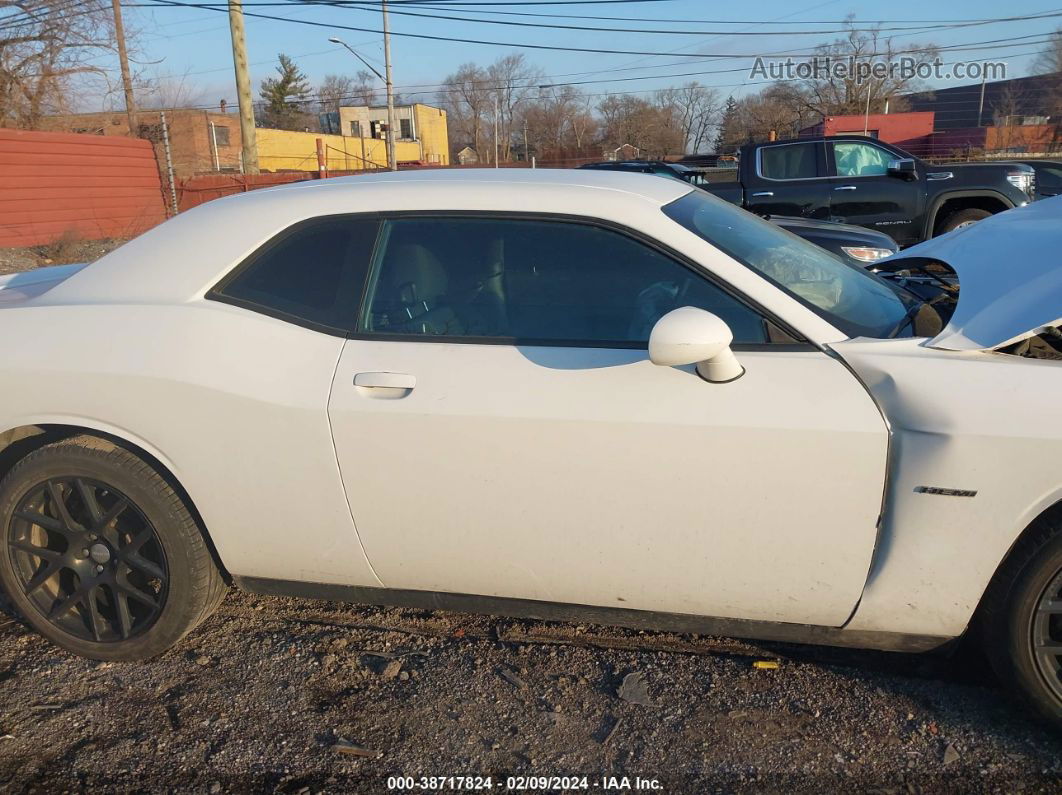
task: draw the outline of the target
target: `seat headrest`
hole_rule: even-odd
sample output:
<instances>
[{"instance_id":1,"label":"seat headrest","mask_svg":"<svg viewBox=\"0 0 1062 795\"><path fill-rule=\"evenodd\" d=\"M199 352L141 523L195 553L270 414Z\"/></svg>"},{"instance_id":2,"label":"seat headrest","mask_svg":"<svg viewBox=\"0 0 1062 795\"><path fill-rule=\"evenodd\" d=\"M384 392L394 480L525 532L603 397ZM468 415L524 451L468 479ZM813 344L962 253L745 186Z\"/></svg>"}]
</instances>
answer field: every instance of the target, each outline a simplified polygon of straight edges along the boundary
<instances>
[{"instance_id":1,"label":"seat headrest","mask_svg":"<svg viewBox=\"0 0 1062 795\"><path fill-rule=\"evenodd\" d=\"M433 253L421 244L407 243L389 249L383 271L387 276L389 290L400 295L401 299L408 304L417 301L434 301L447 294L448 288L448 278L446 270Z\"/></svg>"}]
</instances>

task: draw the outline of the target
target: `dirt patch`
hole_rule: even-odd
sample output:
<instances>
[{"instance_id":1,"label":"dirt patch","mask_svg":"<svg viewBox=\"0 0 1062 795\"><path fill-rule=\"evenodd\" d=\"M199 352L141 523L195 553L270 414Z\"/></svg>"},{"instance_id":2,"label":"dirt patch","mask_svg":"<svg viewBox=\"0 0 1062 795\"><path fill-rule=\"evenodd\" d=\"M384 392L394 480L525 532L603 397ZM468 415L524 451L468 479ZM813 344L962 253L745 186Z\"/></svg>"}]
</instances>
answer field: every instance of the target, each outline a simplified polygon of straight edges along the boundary
<instances>
[{"instance_id":1,"label":"dirt patch","mask_svg":"<svg viewBox=\"0 0 1062 795\"><path fill-rule=\"evenodd\" d=\"M126 239L112 239L88 241L68 236L62 236L51 243L21 248L0 248L0 275L29 270L44 266L88 262L94 261L124 243Z\"/></svg>"},{"instance_id":2,"label":"dirt patch","mask_svg":"<svg viewBox=\"0 0 1062 795\"><path fill-rule=\"evenodd\" d=\"M391 776L491 776L495 791L505 791L509 776L586 776L588 791L601 791L608 776L657 780L664 792L1044 792L1062 787L1062 742L998 690L976 661L742 643L728 640L420 611L372 608L251 596L233 591L217 615L168 654L143 664L100 664L65 655L13 619L0 627L0 762L0 790L141 791L387 792ZM779 661L777 669L755 667L762 660Z\"/></svg>"}]
</instances>

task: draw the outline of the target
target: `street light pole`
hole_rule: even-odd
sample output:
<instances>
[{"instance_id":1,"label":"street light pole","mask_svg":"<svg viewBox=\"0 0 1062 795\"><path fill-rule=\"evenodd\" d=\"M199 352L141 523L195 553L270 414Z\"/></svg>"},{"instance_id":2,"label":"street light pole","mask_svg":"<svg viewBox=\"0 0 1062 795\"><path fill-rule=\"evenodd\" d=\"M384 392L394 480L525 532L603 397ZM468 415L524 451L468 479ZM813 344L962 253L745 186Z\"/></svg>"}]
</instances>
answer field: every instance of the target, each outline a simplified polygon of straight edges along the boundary
<instances>
[{"instance_id":1,"label":"street light pole","mask_svg":"<svg viewBox=\"0 0 1062 795\"><path fill-rule=\"evenodd\" d=\"M384 82L387 88L388 116L388 129L386 141L388 168L392 170L397 170L397 164L395 159L393 129L393 94L390 76L390 65L388 39L385 38L385 65L386 77L382 74L348 44L337 37L330 37L329 42L341 45L349 51L377 77ZM364 156L364 139L362 139L363 154Z\"/></svg>"},{"instance_id":2,"label":"street light pole","mask_svg":"<svg viewBox=\"0 0 1062 795\"><path fill-rule=\"evenodd\" d=\"M397 162L395 153L394 102L390 48L389 18L387 0L382 0L383 27L387 106L387 145L388 163L390 170L397 171Z\"/></svg>"}]
</instances>

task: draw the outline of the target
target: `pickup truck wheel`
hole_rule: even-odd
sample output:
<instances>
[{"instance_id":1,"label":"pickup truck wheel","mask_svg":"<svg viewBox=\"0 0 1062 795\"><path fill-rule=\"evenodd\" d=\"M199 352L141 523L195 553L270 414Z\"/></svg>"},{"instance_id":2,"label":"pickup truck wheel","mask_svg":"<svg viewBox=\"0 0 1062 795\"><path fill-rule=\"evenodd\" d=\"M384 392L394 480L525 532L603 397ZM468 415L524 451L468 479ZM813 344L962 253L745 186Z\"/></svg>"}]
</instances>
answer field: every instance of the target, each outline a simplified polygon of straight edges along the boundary
<instances>
[{"instance_id":1,"label":"pickup truck wheel","mask_svg":"<svg viewBox=\"0 0 1062 795\"><path fill-rule=\"evenodd\" d=\"M1053 519L1039 521L1041 525L1014 550L994 578L982 606L982 638L986 654L1000 678L1043 717L1057 726L1062 726L1062 521L1056 512Z\"/></svg>"},{"instance_id":2,"label":"pickup truck wheel","mask_svg":"<svg viewBox=\"0 0 1062 795\"><path fill-rule=\"evenodd\" d=\"M966 227L991 216L993 214L983 209L973 208L960 210L948 216L942 225L937 234L941 235L959 228Z\"/></svg>"},{"instance_id":3,"label":"pickup truck wheel","mask_svg":"<svg viewBox=\"0 0 1062 795\"><path fill-rule=\"evenodd\" d=\"M197 523L178 494L160 474L134 453L98 438L81 436L43 446L17 463L0 484L0 584L28 623L53 643L77 655L102 660L139 660L155 656L173 645L216 609L227 589Z\"/></svg>"}]
</instances>

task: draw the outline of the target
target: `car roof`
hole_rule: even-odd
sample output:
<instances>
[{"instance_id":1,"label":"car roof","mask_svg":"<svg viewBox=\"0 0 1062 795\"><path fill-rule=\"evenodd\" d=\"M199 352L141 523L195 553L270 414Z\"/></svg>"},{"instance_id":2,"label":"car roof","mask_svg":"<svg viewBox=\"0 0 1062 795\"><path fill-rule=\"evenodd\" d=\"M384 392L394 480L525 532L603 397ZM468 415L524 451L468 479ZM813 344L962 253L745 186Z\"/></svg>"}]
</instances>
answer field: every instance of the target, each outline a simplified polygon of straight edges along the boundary
<instances>
[{"instance_id":1,"label":"car roof","mask_svg":"<svg viewBox=\"0 0 1062 795\"><path fill-rule=\"evenodd\" d=\"M279 189L344 191L366 189L380 184L395 185L424 183L452 185L455 190L463 188L480 191L489 186L492 193L502 196L507 192L518 192L526 185L555 186L559 188L590 188L620 191L663 204L674 200L688 192L687 188L667 180L651 179L651 175L602 169L488 168L448 168L432 169L427 168L396 172L384 171L352 176L305 181L284 186ZM253 198L258 191L240 195L241 200Z\"/></svg>"},{"instance_id":2,"label":"car roof","mask_svg":"<svg viewBox=\"0 0 1062 795\"><path fill-rule=\"evenodd\" d=\"M125 244L42 295L39 303L183 302L204 292L237 262L287 228L313 218L344 214L472 212L545 213L564 216L587 216L626 225L695 190L678 179L620 171L559 169L426 169L311 180L266 188L210 201L182 213Z\"/></svg>"}]
</instances>

